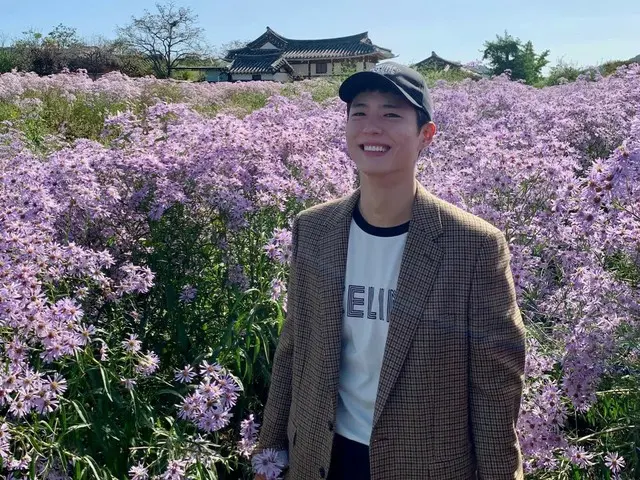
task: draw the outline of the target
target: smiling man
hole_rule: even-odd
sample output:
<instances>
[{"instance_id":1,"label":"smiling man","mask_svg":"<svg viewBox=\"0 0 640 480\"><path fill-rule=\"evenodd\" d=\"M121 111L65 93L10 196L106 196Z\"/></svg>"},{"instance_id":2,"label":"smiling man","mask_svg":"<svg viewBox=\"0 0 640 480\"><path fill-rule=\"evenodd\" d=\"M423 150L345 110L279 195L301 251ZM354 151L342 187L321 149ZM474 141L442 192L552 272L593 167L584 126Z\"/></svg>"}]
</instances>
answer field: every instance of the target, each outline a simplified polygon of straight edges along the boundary
<instances>
[{"instance_id":1,"label":"smiling man","mask_svg":"<svg viewBox=\"0 0 640 480\"><path fill-rule=\"evenodd\" d=\"M271 448L281 453L287 465L285 479L377 480L408 479L462 480L475 479L523 479L522 459L516 430L524 379L525 331L516 299L506 238L496 227L432 195L416 179L416 165L421 152L432 142L436 131L431 97L421 75L409 68L389 61L369 71L354 74L341 85L340 98L347 103L346 137L349 155L358 169L360 185L351 195L305 210L294 219L287 316L275 355L272 377L257 453Z\"/></svg>"}]
</instances>

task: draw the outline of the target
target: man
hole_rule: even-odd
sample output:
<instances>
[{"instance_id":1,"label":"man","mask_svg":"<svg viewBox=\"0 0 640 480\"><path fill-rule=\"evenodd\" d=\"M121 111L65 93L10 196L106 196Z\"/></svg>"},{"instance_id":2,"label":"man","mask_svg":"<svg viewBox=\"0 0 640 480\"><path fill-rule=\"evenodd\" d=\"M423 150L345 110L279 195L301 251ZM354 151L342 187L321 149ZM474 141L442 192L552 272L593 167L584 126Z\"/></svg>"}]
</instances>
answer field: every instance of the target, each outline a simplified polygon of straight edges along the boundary
<instances>
[{"instance_id":1,"label":"man","mask_svg":"<svg viewBox=\"0 0 640 480\"><path fill-rule=\"evenodd\" d=\"M358 168L360 185L352 195L304 210L294 221L287 317L275 355L272 379L257 452L272 448L287 455L286 479L374 480L414 480L523 479L522 460L516 429L524 378L525 331L516 300L506 237L494 226L430 194L416 179L416 164L421 151L431 143L435 133L432 99L421 75L404 66L389 62L349 77L340 87L340 98L347 103L346 137L349 155Z\"/></svg>"}]
</instances>

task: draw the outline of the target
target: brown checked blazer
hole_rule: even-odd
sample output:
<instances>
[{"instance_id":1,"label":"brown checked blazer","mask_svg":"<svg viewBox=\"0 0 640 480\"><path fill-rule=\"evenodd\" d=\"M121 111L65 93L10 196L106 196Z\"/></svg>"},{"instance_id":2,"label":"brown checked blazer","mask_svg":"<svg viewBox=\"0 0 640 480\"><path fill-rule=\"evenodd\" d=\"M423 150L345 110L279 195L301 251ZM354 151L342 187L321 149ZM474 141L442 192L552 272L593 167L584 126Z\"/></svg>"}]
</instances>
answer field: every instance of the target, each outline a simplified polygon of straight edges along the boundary
<instances>
[{"instance_id":1,"label":"brown checked blazer","mask_svg":"<svg viewBox=\"0 0 640 480\"><path fill-rule=\"evenodd\" d=\"M504 236L496 227L438 198L418 186L392 310L370 441L371 480L419 479L448 480L496 480L523 479L522 458L516 430L524 379L525 330L516 299L510 267L510 253ZM358 189L352 195L304 210L296 217L293 228L293 249L288 294L288 312L275 354L270 390L264 413L257 452L267 447L289 451L290 465L285 477L289 480L323 479L327 477L332 451L340 365L344 282L350 222L360 194Z\"/></svg>"}]
</instances>

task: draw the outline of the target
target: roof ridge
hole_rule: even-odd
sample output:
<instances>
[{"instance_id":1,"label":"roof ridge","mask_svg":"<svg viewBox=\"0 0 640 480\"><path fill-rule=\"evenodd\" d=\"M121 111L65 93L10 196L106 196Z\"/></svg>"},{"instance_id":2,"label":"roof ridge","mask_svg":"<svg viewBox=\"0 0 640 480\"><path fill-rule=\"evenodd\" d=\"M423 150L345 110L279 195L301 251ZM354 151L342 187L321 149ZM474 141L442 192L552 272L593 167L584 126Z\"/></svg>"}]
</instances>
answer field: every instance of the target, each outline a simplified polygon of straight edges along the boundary
<instances>
[{"instance_id":1,"label":"roof ridge","mask_svg":"<svg viewBox=\"0 0 640 480\"><path fill-rule=\"evenodd\" d=\"M264 57L272 55L282 55L285 51L281 49L259 49L255 48L257 49L252 49L238 52L235 56L259 56Z\"/></svg>"},{"instance_id":2,"label":"roof ridge","mask_svg":"<svg viewBox=\"0 0 640 480\"><path fill-rule=\"evenodd\" d=\"M289 38L282 35L278 33L267 25L267 32L265 33L270 33L277 37L286 43L293 42L302 42L306 43L328 41L326 42L345 41L352 41L355 39L368 39L368 31L365 31L349 35L340 36L334 37L328 37L312 39L299 39ZM257 40L263 35L261 35L255 39Z\"/></svg>"}]
</instances>

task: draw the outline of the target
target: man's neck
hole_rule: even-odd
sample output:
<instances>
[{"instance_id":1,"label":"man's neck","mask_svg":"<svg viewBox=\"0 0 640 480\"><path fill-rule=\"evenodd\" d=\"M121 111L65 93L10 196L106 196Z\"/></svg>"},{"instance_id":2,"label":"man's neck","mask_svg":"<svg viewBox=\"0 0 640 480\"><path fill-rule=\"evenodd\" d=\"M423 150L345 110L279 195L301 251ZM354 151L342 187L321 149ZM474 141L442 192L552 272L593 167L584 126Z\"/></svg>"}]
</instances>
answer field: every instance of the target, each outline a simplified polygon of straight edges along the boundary
<instances>
[{"instance_id":1,"label":"man's neck","mask_svg":"<svg viewBox=\"0 0 640 480\"><path fill-rule=\"evenodd\" d=\"M361 214L369 224L379 227L392 227L405 223L411 219L411 213L416 191L417 183L414 176L401 181L389 182L382 182L362 177L360 187L361 193L359 206Z\"/></svg>"}]
</instances>

